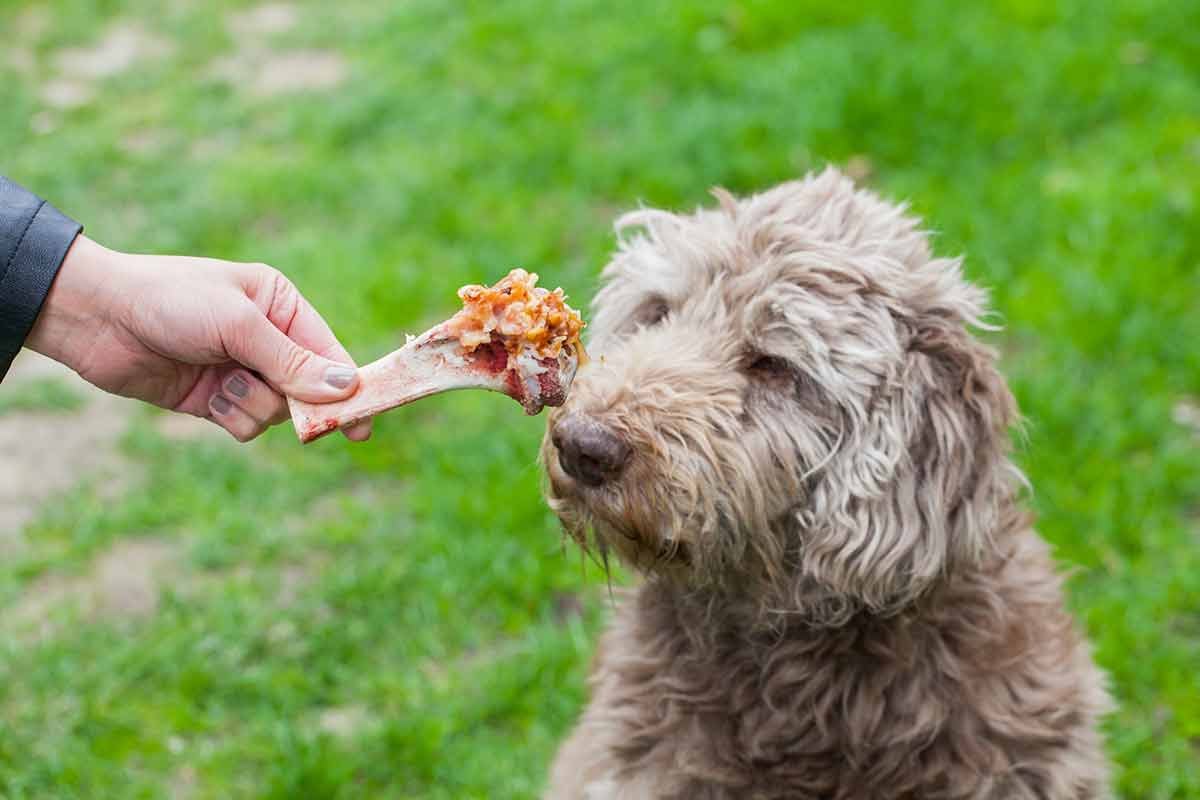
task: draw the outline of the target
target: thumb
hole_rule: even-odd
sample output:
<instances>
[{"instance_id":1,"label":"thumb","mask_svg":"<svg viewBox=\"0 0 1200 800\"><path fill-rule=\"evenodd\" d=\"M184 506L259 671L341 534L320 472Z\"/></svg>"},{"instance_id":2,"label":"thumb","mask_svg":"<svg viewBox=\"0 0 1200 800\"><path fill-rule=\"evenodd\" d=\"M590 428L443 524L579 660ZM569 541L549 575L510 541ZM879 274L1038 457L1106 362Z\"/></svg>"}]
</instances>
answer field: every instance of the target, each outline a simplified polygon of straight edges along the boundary
<instances>
[{"instance_id":1,"label":"thumb","mask_svg":"<svg viewBox=\"0 0 1200 800\"><path fill-rule=\"evenodd\" d=\"M358 374L355 365L337 362L301 346L278 328L256 306L239 333L227 346L227 351L232 358L261 375L284 395L307 402L320 403L345 399L354 393L358 384Z\"/></svg>"}]
</instances>

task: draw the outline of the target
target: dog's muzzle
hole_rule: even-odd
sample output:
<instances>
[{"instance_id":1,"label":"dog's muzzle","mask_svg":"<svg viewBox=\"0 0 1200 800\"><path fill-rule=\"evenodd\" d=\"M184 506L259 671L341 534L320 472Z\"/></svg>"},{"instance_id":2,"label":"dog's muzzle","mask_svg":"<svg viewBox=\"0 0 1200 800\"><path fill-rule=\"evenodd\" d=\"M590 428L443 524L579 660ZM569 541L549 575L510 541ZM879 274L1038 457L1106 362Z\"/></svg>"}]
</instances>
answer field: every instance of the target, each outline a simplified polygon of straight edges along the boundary
<instances>
[{"instance_id":1,"label":"dog's muzzle","mask_svg":"<svg viewBox=\"0 0 1200 800\"><path fill-rule=\"evenodd\" d=\"M619 477L623 471L632 454L632 448L612 429L594 418L575 412L564 415L554 422L551 432L551 440L558 452L559 465L567 475L587 486L598 487Z\"/></svg>"}]
</instances>

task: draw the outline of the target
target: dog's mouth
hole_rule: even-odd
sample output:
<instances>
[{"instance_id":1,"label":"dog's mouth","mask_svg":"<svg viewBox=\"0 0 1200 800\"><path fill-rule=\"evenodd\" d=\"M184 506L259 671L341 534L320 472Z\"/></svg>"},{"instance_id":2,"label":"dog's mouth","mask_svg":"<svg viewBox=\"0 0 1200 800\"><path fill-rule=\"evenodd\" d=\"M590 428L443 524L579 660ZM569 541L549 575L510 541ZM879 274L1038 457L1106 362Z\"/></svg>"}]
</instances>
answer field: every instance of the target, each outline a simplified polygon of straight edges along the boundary
<instances>
[{"instance_id":1,"label":"dog's mouth","mask_svg":"<svg viewBox=\"0 0 1200 800\"><path fill-rule=\"evenodd\" d=\"M548 435L544 445L543 458L548 479L547 498L563 525L565 532L586 551L605 557L610 550L615 551L626 563L641 571L659 571L691 567L694 556L693 546L681 537L664 531L668 527L660 517L662 508L644 496L653 478L643 475L636 464L629 467L630 473L613 480L595 480L602 467L576 463L557 446L553 435Z\"/></svg>"}]
</instances>

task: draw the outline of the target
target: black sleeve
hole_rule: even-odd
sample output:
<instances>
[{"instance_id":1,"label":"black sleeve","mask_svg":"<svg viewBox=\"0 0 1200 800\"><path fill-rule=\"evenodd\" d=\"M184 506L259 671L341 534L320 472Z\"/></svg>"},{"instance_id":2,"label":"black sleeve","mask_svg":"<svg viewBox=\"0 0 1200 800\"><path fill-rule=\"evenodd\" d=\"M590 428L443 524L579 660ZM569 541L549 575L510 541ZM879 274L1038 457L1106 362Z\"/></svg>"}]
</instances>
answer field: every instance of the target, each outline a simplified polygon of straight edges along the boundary
<instances>
[{"instance_id":1,"label":"black sleeve","mask_svg":"<svg viewBox=\"0 0 1200 800\"><path fill-rule=\"evenodd\" d=\"M0 175L0 381L4 377L35 321L52 283L70 246L83 227L46 202Z\"/></svg>"}]
</instances>

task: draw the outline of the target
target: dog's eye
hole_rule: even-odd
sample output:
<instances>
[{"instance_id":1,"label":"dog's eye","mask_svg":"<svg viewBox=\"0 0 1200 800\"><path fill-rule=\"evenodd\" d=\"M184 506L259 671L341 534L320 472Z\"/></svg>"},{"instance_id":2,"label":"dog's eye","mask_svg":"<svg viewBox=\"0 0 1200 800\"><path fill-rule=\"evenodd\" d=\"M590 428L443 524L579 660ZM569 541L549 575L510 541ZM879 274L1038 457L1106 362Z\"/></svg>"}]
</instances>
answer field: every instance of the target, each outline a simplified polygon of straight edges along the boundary
<instances>
[{"instance_id":1,"label":"dog's eye","mask_svg":"<svg viewBox=\"0 0 1200 800\"><path fill-rule=\"evenodd\" d=\"M763 354L759 354L750 357L747 361L744 370L748 377L755 382L779 388L791 387L795 384L796 371L793 365L787 360L781 357Z\"/></svg>"},{"instance_id":2,"label":"dog's eye","mask_svg":"<svg viewBox=\"0 0 1200 800\"><path fill-rule=\"evenodd\" d=\"M751 359L746 370L751 374L759 376L791 375L793 371L791 364L785 359L777 356L767 355L760 355Z\"/></svg>"},{"instance_id":3,"label":"dog's eye","mask_svg":"<svg viewBox=\"0 0 1200 800\"><path fill-rule=\"evenodd\" d=\"M640 306L634 317L635 324L640 327L651 327L661 322L668 314L670 310L666 301L660 298L655 298Z\"/></svg>"}]
</instances>

